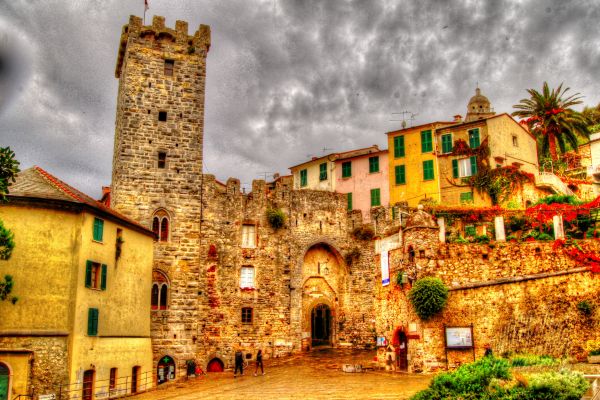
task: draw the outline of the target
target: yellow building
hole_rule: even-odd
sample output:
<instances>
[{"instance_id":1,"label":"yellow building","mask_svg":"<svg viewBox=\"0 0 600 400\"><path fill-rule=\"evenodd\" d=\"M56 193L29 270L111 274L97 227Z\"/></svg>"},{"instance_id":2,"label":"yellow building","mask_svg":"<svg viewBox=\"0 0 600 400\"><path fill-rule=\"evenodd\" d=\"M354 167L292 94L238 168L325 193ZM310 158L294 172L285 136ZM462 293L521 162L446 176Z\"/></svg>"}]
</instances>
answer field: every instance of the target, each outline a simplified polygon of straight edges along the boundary
<instances>
[{"instance_id":1,"label":"yellow building","mask_svg":"<svg viewBox=\"0 0 600 400\"><path fill-rule=\"evenodd\" d=\"M390 205L399 202L407 202L409 206L416 207L422 199L432 199L439 202L440 198L439 174L435 149L435 133L438 128L454 124L452 122L434 122L386 133L388 137L388 152L390 192Z\"/></svg>"},{"instance_id":2,"label":"yellow building","mask_svg":"<svg viewBox=\"0 0 600 400\"><path fill-rule=\"evenodd\" d=\"M505 113L455 124L441 128L436 131L436 150L439 168L440 196L440 203L446 205L458 205L462 203L472 204L476 206L488 206L492 204L490 197L475 190L463 183L463 179L471 177L477 173L482 161L491 169L502 167L515 167L519 170L530 174L535 180L527 184L532 188L539 173L536 142L532 134L510 116ZM524 194L522 190L518 193L512 193L510 199L517 202L519 206L524 207L527 201L533 202L539 197L536 190L531 190ZM483 160L477 158L477 148L486 147L489 151L489 155ZM463 151L458 149L462 147Z\"/></svg>"},{"instance_id":3,"label":"yellow building","mask_svg":"<svg viewBox=\"0 0 600 400\"><path fill-rule=\"evenodd\" d=\"M9 260L0 261L0 276L11 275L15 283L11 295L19 297L14 305L9 301L0 302L0 371L8 371L8 384L0 399L11 399L20 394L52 394L89 399L118 395L143 390L152 385L154 380L150 331L150 297L152 278L153 233L57 179L39 167L33 167L18 174L17 180L10 188L9 201L0 205L0 220L13 232L16 245Z\"/></svg>"}]
</instances>

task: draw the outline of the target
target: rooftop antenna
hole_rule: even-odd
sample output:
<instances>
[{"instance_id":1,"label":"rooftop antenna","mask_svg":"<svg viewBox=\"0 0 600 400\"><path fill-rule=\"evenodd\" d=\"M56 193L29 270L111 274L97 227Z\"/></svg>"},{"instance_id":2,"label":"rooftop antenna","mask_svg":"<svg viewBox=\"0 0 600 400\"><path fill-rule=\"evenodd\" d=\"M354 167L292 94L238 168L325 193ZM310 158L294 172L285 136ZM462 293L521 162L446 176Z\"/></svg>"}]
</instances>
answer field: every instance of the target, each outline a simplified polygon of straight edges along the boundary
<instances>
[{"instance_id":1,"label":"rooftop antenna","mask_svg":"<svg viewBox=\"0 0 600 400\"><path fill-rule=\"evenodd\" d=\"M400 112L392 113L392 115L401 115L400 119L392 119L389 121L401 121L402 130L403 128L404 130L407 126L407 118L410 122L411 120L411 126L414 119L414 116L418 115L407 110L405 110ZM410 115L408 118L405 116Z\"/></svg>"},{"instance_id":2,"label":"rooftop antenna","mask_svg":"<svg viewBox=\"0 0 600 400\"><path fill-rule=\"evenodd\" d=\"M322 151L323 151L324 154L326 151L333 150L331 148L323 147Z\"/></svg>"},{"instance_id":3,"label":"rooftop antenna","mask_svg":"<svg viewBox=\"0 0 600 400\"><path fill-rule=\"evenodd\" d=\"M267 181L267 176L268 176L272 175L271 176L276 172L260 172L257 174L259 177L263 177L263 180Z\"/></svg>"}]
</instances>

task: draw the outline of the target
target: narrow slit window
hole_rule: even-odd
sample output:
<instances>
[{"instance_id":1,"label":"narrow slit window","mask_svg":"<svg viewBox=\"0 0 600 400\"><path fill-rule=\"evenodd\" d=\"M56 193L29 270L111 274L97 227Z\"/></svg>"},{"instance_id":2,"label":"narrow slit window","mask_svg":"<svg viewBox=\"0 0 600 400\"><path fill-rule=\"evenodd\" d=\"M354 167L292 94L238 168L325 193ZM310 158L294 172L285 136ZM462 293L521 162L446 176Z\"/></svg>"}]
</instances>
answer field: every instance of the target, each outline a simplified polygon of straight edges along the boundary
<instances>
[{"instance_id":1,"label":"narrow slit window","mask_svg":"<svg viewBox=\"0 0 600 400\"><path fill-rule=\"evenodd\" d=\"M166 153L164 152L159 152L158 155L158 168L162 169L166 168Z\"/></svg>"},{"instance_id":2,"label":"narrow slit window","mask_svg":"<svg viewBox=\"0 0 600 400\"><path fill-rule=\"evenodd\" d=\"M164 72L165 76L173 76L174 70L174 60L166 59L165 61L164 68Z\"/></svg>"},{"instance_id":3,"label":"narrow slit window","mask_svg":"<svg viewBox=\"0 0 600 400\"><path fill-rule=\"evenodd\" d=\"M158 120L162 122L166 122L167 120L167 112L165 111L159 111L158 116Z\"/></svg>"}]
</instances>

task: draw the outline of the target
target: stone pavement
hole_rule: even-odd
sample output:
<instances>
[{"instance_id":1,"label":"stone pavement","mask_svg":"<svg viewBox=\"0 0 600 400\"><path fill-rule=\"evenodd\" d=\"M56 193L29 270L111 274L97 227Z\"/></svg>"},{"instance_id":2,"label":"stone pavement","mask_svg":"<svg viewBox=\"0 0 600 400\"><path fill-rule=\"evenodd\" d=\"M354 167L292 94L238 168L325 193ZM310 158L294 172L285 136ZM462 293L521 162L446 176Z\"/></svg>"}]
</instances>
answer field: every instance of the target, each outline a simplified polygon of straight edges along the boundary
<instances>
[{"instance_id":1,"label":"stone pavement","mask_svg":"<svg viewBox=\"0 0 600 400\"><path fill-rule=\"evenodd\" d=\"M253 376L254 368L253 364L241 377L233 378L232 372L214 373L179 384L160 387L156 390L133 397L136 400L167 400L218 399L373 399L407 399L412 395L428 386L431 376L375 371L369 371L362 373L345 373L340 369L344 363L359 364L369 367L375 351L357 351L338 349L319 349L309 353L265 361L265 376Z\"/></svg>"}]
</instances>

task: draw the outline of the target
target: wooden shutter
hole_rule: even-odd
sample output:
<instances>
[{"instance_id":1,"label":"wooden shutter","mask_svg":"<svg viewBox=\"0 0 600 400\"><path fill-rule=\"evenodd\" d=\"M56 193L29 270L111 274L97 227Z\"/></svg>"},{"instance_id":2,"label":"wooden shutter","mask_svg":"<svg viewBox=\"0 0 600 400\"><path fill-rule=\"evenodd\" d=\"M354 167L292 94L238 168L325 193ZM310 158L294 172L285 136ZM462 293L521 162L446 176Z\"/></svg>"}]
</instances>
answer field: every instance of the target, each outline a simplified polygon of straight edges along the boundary
<instances>
[{"instance_id":1,"label":"wooden shutter","mask_svg":"<svg viewBox=\"0 0 600 400\"><path fill-rule=\"evenodd\" d=\"M473 176L477 174L477 169L476 156L472 156L470 157L471 171L471 175Z\"/></svg>"},{"instance_id":2,"label":"wooden shutter","mask_svg":"<svg viewBox=\"0 0 600 400\"><path fill-rule=\"evenodd\" d=\"M394 137L394 157L398 158L403 156L404 158L405 154L404 136L398 136Z\"/></svg>"},{"instance_id":3,"label":"wooden shutter","mask_svg":"<svg viewBox=\"0 0 600 400\"><path fill-rule=\"evenodd\" d=\"M453 158L452 163L453 178L458 178L459 176L459 171L458 160Z\"/></svg>"},{"instance_id":4,"label":"wooden shutter","mask_svg":"<svg viewBox=\"0 0 600 400\"><path fill-rule=\"evenodd\" d=\"M106 290L107 272L107 266L106 264L102 264L101 275L101 284L100 286L101 290Z\"/></svg>"},{"instance_id":5,"label":"wooden shutter","mask_svg":"<svg viewBox=\"0 0 600 400\"><path fill-rule=\"evenodd\" d=\"M99 314L98 309L94 308L89 308L88 313L88 336L96 336L98 331L98 318Z\"/></svg>"},{"instance_id":6,"label":"wooden shutter","mask_svg":"<svg viewBox=\"0 0 600 400\"><path fill-rule=\"evenodd\" d=\"M350 211L353 209L353 204L352 193L347 193L347 210Z\"/></svg>"},{"instance_id":7,"label":"wooden shutter","mask_svg":"<svg viewBox=\"0 0 600 400\"><path fill-rule=\"evenodd\" d=\"M85 285L87 288L91 288L92 284L92 261L88 260L86 262L86 270L85 281Z\"/></svg>"}]
</instances>

